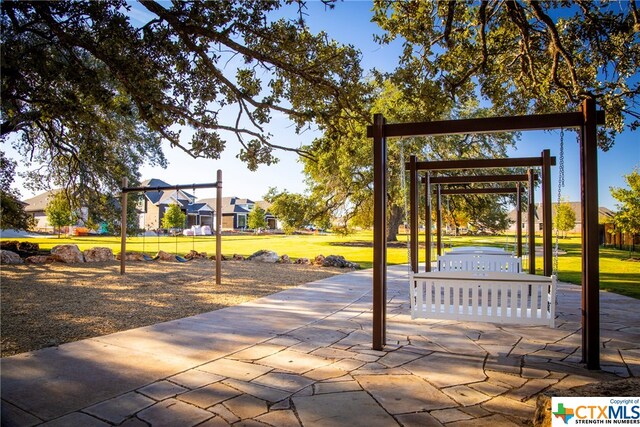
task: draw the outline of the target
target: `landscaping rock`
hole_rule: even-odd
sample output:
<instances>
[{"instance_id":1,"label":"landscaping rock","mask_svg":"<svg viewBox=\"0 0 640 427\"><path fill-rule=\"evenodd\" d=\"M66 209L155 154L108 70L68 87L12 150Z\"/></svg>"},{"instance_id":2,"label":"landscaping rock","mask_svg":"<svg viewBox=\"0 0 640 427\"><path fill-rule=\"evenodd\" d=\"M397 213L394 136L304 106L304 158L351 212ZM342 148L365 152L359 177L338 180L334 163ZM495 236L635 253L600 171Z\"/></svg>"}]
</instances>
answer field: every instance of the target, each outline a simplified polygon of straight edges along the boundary
<instances>
[{"instance_id":1,"label":"landscaping rock","mask_svg":"<svg viewBox=\"0 0 640 427\"><path fill-rule=\"evenodd\" d=\"M88 249L83 252L84 256L85 262L95 262L114 261L114 256L112 251L110 248L102 247L93 247L95 248Z\"/></svg>"},{"instance_id":2,"label":"landscaping rock","mask_svg":"<svg viewBox=\"0 0 640 427\"><path fill-rule=\"evenodd\" d=\"M324 264L325 257L321 254L317 256L316 256L314 260L314 265L319 266L323 266Z\"/></svg>"},{"instance_id":3,"label":"landscaping rock","mask_svg":"<svg viewBox=\"0 0 640 427\"><path fill-rule=\"evenodd\" d=\"M7 250L0 250L0 264L19 264L23 263L23 261L17 253Z\"/></svg>"},{"instance_id":4,"label":"landscaping rock","mask_svg":"<svg viewBox=\"0 0 640 427\"><path fill-rule=\"evenodd\" d=\"M279 258L278 254L276 252L265 250L260 250L251 255L246 259L252 261L268 263L274 263L278 262Z\"/></svg>"},{"instance_id":5,"label":"landscaping rock","mask_svg":"<svg viewBox=\"0 0 640 427\"><path fill-rule=\"evenodd\" d=\"M4 241L0 242L0 250L10 251L16 253L17 253L18 249L18 246L19 242L17 241Z\"/></svg>"},{"instance_id":6,"label":"landscaping rock","mask_svg":"<svg viewBox=\"0 0 640 427\"><path fill-rule=\"evenodd\" d=\"M38 255L34 255L36 256L31 256L26 258L24 261L29 264L41 264L52 263L56 261L54 257L50 256Z\"/></svg>"},{"instance_id":7,"label":"landscaping rock","mask_svg":"<svg viewBox=\"0 0 640 427\"><path fill-rule=\"evenodd\" d=\"M207 254L204 252L198 252L194 250L192 250L187 254L185 255L185 259L207 259ZM215 259L215 257L211 258L214 259Z\"/></svg>"},{"instance_id":8,"label":"landscaping rock","mask_svg":"<svg viewBox=\"0 0 640 427\"><path fill-rule=\"evenodd\" d=\"M325 267L351 268L356 269L360 268L359 264L350 262L346 260L343 256L335 255L330 255L325 257L322 265Z\"/></svg>"},{"instance_id":9,"label":"landscaping rock","mask_svg":"<svg viewBox=\"0 0 640 427\"><path fill-rule=\"evenodd\" d=\"M168 252L163 251L159 251L156 255L155 258L156 258L162 261L175 261L176 258L175 255L167 253Z\"/></svg>"},{"instance_id":10,"label":"landscaping rock","mask_svg":"<svg viewBox=\"0 0 640 427\"><path fill-rule=\"evenodd\" d=\"M237 254L233 254L232 259L232 260L237 261L243 261L246 259L241 255Z\"/></svg>"},{"instance_id":11,"label":"landscaping rock","mask_svg":"<svg viewBox=\"0 0 640 427\"><path fill-rule=\"evenodd\" d=\"M18 252L32 253L36 253L40 250L39 245L38 243L28 242L20 242L17 244L17 248Z\"/></svg>"},{"instance_id":12,"label":"landscaping rock","mask_svg":"<svg viewBox=\"0 0 640 427\"><path fill-rule=\"evenodd\" d=\"M289 256L285 254L283 254L280 258L278 262L282 264L291 264L292 262Z\"/></svg>"},{"instance_id":13,"label":"landscaping rock","mask_svg":"<svg viewBox=\"0 0 640 427\"><path fill-rule=\"evenodd\" d=\"M304 265L310 265L311 263L309 259L310 258L298 258L297 260L296 258L295 264Z\"/></svg>"},{"instance_id":14,"label":"landscaping rock","mask_svg":"<svg viewBox=\"0 0 640 427\"><path fill-rule=\"evenodd\" d=\"M144 256L142 253L134 252L127 252L125 256L126 256L126 261L145 261ZM120 260L121 258L121 254L117 254L115 259Z\"/></svg>"},{"instance_id":15,"label":"landscaping rock","mask_svg":"<svg viewBox=\"0 0 640 427\"><path fill-rule=\"evenodd\" d=\"M82 253L76 245L62 245L54 246L51 250L51 256L55 258L56 261L67 263L80 263L84 262L84 258Z\"/></svg>"}]
</instances>

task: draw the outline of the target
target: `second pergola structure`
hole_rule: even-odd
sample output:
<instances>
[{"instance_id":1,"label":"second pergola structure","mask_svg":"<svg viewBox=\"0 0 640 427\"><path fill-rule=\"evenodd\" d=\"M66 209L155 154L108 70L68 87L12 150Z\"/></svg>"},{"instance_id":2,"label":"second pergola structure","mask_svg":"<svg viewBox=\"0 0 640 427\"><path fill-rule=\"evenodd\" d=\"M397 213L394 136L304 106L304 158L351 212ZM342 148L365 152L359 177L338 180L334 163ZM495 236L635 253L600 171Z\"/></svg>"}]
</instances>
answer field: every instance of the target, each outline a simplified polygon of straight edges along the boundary
<instances>
[{"instance_id":1,"label":"second pergola structure","mask_svg":"<svg viewBox=\"0 0 640 427\"><path fill-rule=\"evenodd\" d=\"M372 346L374 350L382 350L386 343L386 306L387 258L386 249L388 169L387 154L387 137L404 137L486 133L510 131L543 130L566 128L578 128L580 137L580 174L582 219L582 359L588 369L600 369L599 250L598 209L597 125L605 123L605 113L597 111L595 99L585 99L579 112L503 117L496 117L430 122L387 124L382 114L374 115L373 125L368 127L367 136L373 138L374 195L373 290L373 313Z\"/></svg>"},{"instance_id":2,"label":"second pergola structure","mask_svg":"<svg viewBox=\"0 0 640 427\"><path fill-rule=\"evenodd\" d=\"M515 167L542 167L543 219L543 256L544 274L549 277L552 272L552 248L551 233L552 227L550 169L555 163L555 157L550 157L550 150L544 150L540 157L500 159L473 159L446 161L418 161L416 156L411 156L406 165L410 173L410 247L412 271L418 272L418 181L418 171L426 170L427 174L422 181L425 185L426 211L425 238L426 242L425 271L431 271L431 184L437 185L436 209L437 213L437 254L441 255L441 237L440 194L499 194L512 193L516 194L517 228L517 256L522 257L521 204L521 188L519 183L525 181L529 182L529 207L528 211L529 245L529 273L535 275L535 241L534 224L535 204L533 194L534 181L539 177L530 168L528 174L456 176L431 176L431 171L475 169L489 169ZM441 190L439 185L446 184L479 183L491 183L494 182L517 182L518 186L507 189L501 188L488 188L482 189L464 188Z\"/></svg>"}]
</instances>

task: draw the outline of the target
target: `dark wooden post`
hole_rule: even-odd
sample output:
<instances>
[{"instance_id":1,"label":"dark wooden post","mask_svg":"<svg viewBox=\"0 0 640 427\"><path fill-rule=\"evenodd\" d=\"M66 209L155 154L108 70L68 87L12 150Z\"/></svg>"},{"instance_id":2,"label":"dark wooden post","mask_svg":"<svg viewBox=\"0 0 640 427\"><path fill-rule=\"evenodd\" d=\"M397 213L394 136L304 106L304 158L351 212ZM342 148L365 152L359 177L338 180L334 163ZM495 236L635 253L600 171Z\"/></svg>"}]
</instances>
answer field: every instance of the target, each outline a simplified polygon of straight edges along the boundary
<instances>
[{"instance_id":1,"label":"dark wooden post","mask_svg":"<svg viewBox=\"0 0 640 427\"><path fill-rule=\"evenodd\" d=\"M600 369L600 358L599 349L600 345L599 298L599 243L598 220L598 183L597 160L597 130L596 107L594 99L585 99L582 105L582 111L584 118L580 141L581 162L580 166L581 184L581 202L583 207L582 236L583 258L582 278L583 304L583 355L588 369Z\"/></svg>"},{"instance_id":2,"label":"dark wooden post","mask_svg":"<svg viewBox=\"0 0 640 427\"><path fill-rule=\"evenodd\" d=\"M373 264L373 327L372 346L374 350L382 350L386 343L386 216L387 194L387 150L385 132L386 121L382 114L375 114L373 127L374 201L374 231Z\"/></svg>"},{"instance_id":3,"label":"dark wooden post","mask_svg":"<svg viewBox=\"0 0 640 427\"><path fill-rule=\"evenodd\" d=\"M121 206L121 241L120 264L120 274L124 276L126 268L125 264L126 260L126 240L127 218L127 193L125 190L128 185L128 180L125 176L122 181Z\"/></svg>"},{"instance_id":4,"label":"dark wooden post","mask_svg":"<svg viewBox=\"0 0 640 427\"><path fill-rule=\"evenodd\" d=\"M419 235L418 219L419 217L418 209L419 197L419 183L420 183L417 170L417 157L411 154L409 162L410 182L410 258L411 268L414 273L418 273Z\"/></svg>"},{"instance_id":5,"label":"dark wooden post","mask_svg":"<svg viewBox=\"0 0 640 427\"><path fill-rule=\"evenodd\" d=\"M431 272L431 213L432 212L431 205L431 194L430 172L427 172L426 176L425 185L425 206L426 204L425 213L425 272Z\"/></svg>"},{"instance_id":6,"label":"dark wooden post","mask_svg":"<svg viewBox=\"0 0 640 427\"><path fill-rule=\"evenodd\" d=\"M550 150L546 149L542 152L543 167L542 165L542 196L543 218L543 274L548 277L552 275L553 268L552 263L552 206L551 183L551 161Z\"/></svg>"},{"instance_id":7,"label":"dark wooden post","mask_svg":"<svg viewBox=\"0 0 640 427\"><path fill-rule=\"evenodd\" d=\"M441 186L439 183L437 186L436 209L437 218L436 216L437 234L437 254L438 256L442 255L441 250L442 246L441 242L442 228L441 202Z\"/></svg>"},{"instance_id":8,"label":"dark wooden post","mask_svg":"<svg viewBox=\"0 0 640 427\"><path fill-rule=\"evenodd\" d=\"M221 231L222 223L222 171L217 169L216 206L216 285L221 285L221 278L222 250L221 241L222 229Z\"/></svg>"},{"instance_id":9,"label":"dark wooden post","mask_svg":"<svg viewBox=\"0 0 640 427\"><path fill-rule=\"evenodd\" d=\"M521 183L519 182L515 184L517 189L516 198L516 257L522 257L522 222L521 199Z\"/></svg>"},{"instance_id":10,"label":"dark wooden post","mask_svg":"<svg viewBox=\"0 0 640 427\"><path fill-rule=\"evenodd\" d=\"M533 169L528 169L528 185L529 189L528 200L528 231L529 253L529 274L536 275L535 258L535 209L536 211L534 193L535 189L534 184L534 173Z\"/></svg>"}]
</instances>

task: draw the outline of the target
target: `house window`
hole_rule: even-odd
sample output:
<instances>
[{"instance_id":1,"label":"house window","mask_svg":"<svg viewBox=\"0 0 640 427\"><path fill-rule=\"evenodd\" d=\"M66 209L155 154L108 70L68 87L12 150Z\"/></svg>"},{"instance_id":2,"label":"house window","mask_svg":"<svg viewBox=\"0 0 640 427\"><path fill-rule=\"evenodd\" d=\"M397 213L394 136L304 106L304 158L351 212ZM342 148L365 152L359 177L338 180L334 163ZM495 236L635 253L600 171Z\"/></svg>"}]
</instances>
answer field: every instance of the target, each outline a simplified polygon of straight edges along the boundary
<instances>
[{"instance_id":1,"label":"house window","mask_svg":"<svg viewBox=\"0 0 640 427\"><path fill-rule=\"evenodd\" d=\"M522 229L525 229L526 224L524 223L522 223L521 226Z\"/></svg>"},{"instance_id":2,"label":"house window","mask_svg":"<svg viewBox=\"0 0 640 427\"><path fill-rule=\"evenodd\" d=\"M542 231L543 229L543 223L541 223L543 222L539 223L539 230Z\"/></svg>"},{"instance_id":3,"label":"house window","mask_svg":"<svg viewBox=\"0 0 640 427\"><path fill-rule=\"evenodd\" d=\"M246 215L244 214L239 214L237 218L237 228L246 228L247 226L247 222Z\"/></svg>"}]
</instances>

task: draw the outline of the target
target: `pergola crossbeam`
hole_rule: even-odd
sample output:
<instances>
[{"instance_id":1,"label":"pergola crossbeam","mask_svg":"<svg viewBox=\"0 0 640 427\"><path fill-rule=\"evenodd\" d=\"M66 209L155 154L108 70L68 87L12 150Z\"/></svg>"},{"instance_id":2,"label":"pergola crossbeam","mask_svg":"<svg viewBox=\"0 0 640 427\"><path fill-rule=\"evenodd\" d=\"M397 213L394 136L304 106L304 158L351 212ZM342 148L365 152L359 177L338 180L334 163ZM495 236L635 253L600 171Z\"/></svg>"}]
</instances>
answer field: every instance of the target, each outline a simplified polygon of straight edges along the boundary
<instances>
[{"instance_id":1,"label":"pergola crossbeam","mask_svg":"<svg viewBox=\"0 0 640 427\"><path fill-rule=\"evenodd\" d=\"M460 184L481 183L504 182L528 182L528 174L506 174L504 175L475 175L453 176L437 176L431 177L431 184ZM538 181L539 177L538 174L535 174L534 179ZM426 183L426 179L422 176L422 183Z\"/></svg>"},{"instance_id":2,"label":"pergola crossbeam","mask_svg":"<svg viewBox=\"0 0 640 427\"><path fill-rule=\"evenodd\" d=\"M440 192L441 195L452 195L475 194L517 194L517 187L509 187L507 188L455 188L441 189Z\"/></svg>"},{"instance_id":3,"label":"pergola crossbeam","mask_svg":"<svg viewBox=\"0 0 640 427\"><path fill-rule=\"evenodd\" d=\"M546 130L564 128L578 128L584 125L584 116L582 112L570 112L566 113L544 114L525 116L518 116L454 120L389 124L385 126L385 137L424 136L491 133L513 131L519 131ZM596 116L596 124L604 124L605 116L603 111L597 111ZM367 126L367 137L374 137L372 126Z\"/></svg>"}]
</instances>

